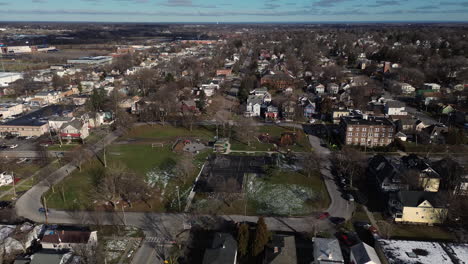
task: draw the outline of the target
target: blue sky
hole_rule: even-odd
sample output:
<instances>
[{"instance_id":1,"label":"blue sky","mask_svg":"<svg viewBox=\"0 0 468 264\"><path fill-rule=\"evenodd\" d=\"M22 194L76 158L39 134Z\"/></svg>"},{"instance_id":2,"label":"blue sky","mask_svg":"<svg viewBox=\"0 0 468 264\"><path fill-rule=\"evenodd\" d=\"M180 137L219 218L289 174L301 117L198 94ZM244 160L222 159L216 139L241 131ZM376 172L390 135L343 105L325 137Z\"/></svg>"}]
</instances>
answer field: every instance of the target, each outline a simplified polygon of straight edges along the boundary
<instances>
[{"instance_id":1,"label":"blue sky","mask_svg":"<svg viewBox=\"0 0 468 264\"><path fill-rule=\"evenodd\" d=\"M0 21L70 21L157 22L275 22L356 21L468 21L468 0L0 0Z\"/></svg>"}]
</instances>

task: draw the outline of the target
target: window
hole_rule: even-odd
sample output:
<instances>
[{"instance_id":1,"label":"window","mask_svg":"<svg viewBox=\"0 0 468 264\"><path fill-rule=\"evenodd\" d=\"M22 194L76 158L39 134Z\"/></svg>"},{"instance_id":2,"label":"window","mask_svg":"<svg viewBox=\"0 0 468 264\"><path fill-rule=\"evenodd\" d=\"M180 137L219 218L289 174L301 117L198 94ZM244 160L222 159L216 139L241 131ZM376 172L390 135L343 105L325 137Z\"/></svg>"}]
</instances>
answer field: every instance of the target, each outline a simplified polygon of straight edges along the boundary
<instances>
[{"instance_id":1,"label":"window","mask_svg":"<svg viewBox=\"0 0 468 264\"><path fill-rule=\"evenodd\" d=\"M380 136L385 137L385 133L381 133L383 134Z\"/></svg>"},{"instance_id":2,"label":"window","mask_svg":"<svg viewBox=\"0 0 468 264\"><path fill-rule=\"evenodd\" d=\"M360 128L358 127L357 126L356 131L360 131Z\"/></svg>"},{"instance_id":3,"label":"window","mask_svg":"<svg viewBox=\"0 0 468 264\"><path fill-rule=\"evenodd\" d=\"M349 132L348 135L350 137L354 134L351 132Z\"/></svg>"},{"instance_id":4,"label":"window","mask_svg":"<svg viewBox=\"0 0 468 264\"><path fill-rule=\"evenodd\" d=\"M363 133L364 132L367 131L367 128L363 127L365 128L362 128Z\"/></svg>"},{"instance_id":5,"label":"window","mask_svg":"<svg viewBox=\"0 0 468 264\"><path fill-rule=\"evenodd\" d=\"M393 135L394 134L390 133L389 132L388 137L392 138L390 137L393 137Z\"/></svg>"},{"instance_id":6,"label":"window","mask_svg":"<svg viewBox=\"0 0 468 264\"><path fill-rule=\"evenodd\" d=\"M371 132L367 135L370 137L373 137L373 134Z\"/></svg>"},{"instance_id":7,"label":"window","mask_svg":"<svg viewBox=\"0 0 468 264\"><path fill-rule=\"evenodd\" d=\"M366 138L361 138L361 142L365 142L366 140Z\"/></svg>"},{"instance_id":8,"label":"window","mask_svg":"<svg viewBox=\"0 0 468 264\"><path fill-rule=\"evenodd\" d=\"M348 130L349 131L353 131L353 127L349 127Z\"/></svg>"},{"instance_id":9,"label":"window","mask_svg":"<svg viewBox=\"0 0 468 264\"><path fill-rule=\"evenodd\" d=\"M347 141L350 142L352 141L352 138L347 138Z\"/></svg>"},{"instance_id":10,"label":"window","mask_svg":"<svg viewBox=\"0 0 468 264\"><path fill-rule=\"evenodd\" d=\"M389 128L388 130L389 132L393 132L393 128Z\"/></svg>"},{"instance_id":11,"label":"window","mask_svg":"<svg viewBox=\"0 0 468 264\"><path fill-rule=\"evenodd\" d=\"M379 137L379 133L375 133L374 136L375 137Z\"/></svg>"},{"instance_id":12,"label":"window","mask_svg":"<svg viewBox=\"0 0 468 264\"><path fill-rule=\"evenodd\" d=\"M359 137L359 133L355 133L355 136Z\"/></svg>"},{"instance_id":13,"label":"window","mask_svg":"<svg viewBox=\"0 0 468 264\"><path fill-rule=\"evenodd\" d=\"M362 133L362 137L366 137L366 133Z\"/></svg>"},{"instance_id":14,"label":"window","mask_svg":"<svg viewBox=\"0 0 468 264\"><path fill-rule=\"evenodd\" d=\"M385 132L387 130L384 128L382 128L382 132Z\"/></svg>"},{"instance_id":15,"label":"window","mask_svg":"<svg viewBox=\"0 0 468 264\"><path fill-rule=\"evenodd\" d=\"M374 130L375 132L379 132L379 128L375 128Z\"/></svg>"},{"instance_id":16,"label":"window","mask_svg":"<svg viewBox=\"0 0 468 264\"><path fill-rule=\"evenodd\" d=\"M378 139L376 137L374 140L375 143L378 143Z\"/></svg>"}]
</instances>

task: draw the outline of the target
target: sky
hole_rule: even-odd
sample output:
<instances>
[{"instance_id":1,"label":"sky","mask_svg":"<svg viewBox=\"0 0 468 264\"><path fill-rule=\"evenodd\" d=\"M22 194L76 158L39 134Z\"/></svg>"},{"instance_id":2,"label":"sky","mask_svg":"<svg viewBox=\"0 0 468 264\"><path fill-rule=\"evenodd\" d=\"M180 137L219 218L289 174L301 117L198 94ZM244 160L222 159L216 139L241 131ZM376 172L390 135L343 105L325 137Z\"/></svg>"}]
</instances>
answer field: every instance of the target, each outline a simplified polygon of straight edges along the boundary
<instances>
[{"instance_id":1,"label":"sky","mask_svg":"<svg viewBox=\"0 0 468 264\"><path fill-rule=\"evenodd\" d=\"M233 22L333 22L388 21L468 21L468 0L0 0L0 21L73 21L114 22L214 22L224 23Z\"/></svg>"}]
</instances>

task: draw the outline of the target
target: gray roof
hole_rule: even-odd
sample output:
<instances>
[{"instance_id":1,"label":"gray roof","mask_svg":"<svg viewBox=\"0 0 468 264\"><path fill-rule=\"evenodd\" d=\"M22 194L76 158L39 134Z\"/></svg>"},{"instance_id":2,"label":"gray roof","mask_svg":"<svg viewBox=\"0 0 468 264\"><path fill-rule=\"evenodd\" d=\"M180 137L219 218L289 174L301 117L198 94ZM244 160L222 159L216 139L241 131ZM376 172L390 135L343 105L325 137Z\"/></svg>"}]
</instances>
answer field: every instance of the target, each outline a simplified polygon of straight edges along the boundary
<instances>
[{"instance_id":1,"label":"gray roof","mask_svg":"<svg viewBox=\"0 0 468 264\"><path fill-rule=\"evenodd\" d=\"M381 263L374 248L373 248L366 244L362 242L351 248L351 253L352 253L354 257L356 262L355 264L365 264L372 261L372 262L376 264L380 264Z\"/></svg>"},{"instance_id":2,"label":"gray roof","mask_svg":"<svg viewBox=\"0 0 468 264\"><path fill-rule=\"evenodd\" d=\"M314 238L314 260L318 263L324 263L333 261L335 262L344 263L344 261L338 239L326 238Z\"/></svg>"},{"instance_id":3,"label":"gray roof","mask_svg":"<svg viewBox=\"0 0 468 264\"><path fill-rule=\"evenodd\" d=\"M237 255L237 243L235 239L230 234L226 233L216 233L212 243L212 248L206 249L203 260L203 264L227 264L234 263Z\"/></svg>"},{"instance_id":4,"label":"gray roof","mask_svg":"<svg viewBox=\"0 0 468 264\"><path fill-rule=\"evenodd\" d=\"M436 207L441 207L443 202L442 200L436 192L413 191L412 191L400 191L398 195L399 199L403 205L404 206L412 207L416 207L426 200L433 206Z\"/></svg>"},{"instance_id":5,"label":"gray roof","mask_svg":"<svg viewBox=\"0 0 468 264\"><path fill-rule=\"evenodd\" d=\"M33 255L32 258L31 264L58 264L67 263L62 261L65 257L66 259L66 254L60 253L54 253L38 252Z\"/></svg>"},{"instance_id":6,"label":"gray roof","mask_svg":"<svg viewBox=\"0 0 468 264\"><path fill-rule=\"evenodd\" d=\"M386 106L392 108L399 108L407 106L405 104L405 103L399 101L393 100L391 100L386 102Z\"/></svg>"},{"instance_id":7,"label":"gray roof","mask_svg":"<svg viewBox=\"0 0 468 264\"><path fill-rule=\"evenodd\" d=\"M295 241L295 237L291 236L275 235L273 237L271 245L268 245L268 249L265 263L272 264L293 264L297 263L296 246ZM279 251L275 254L275 248Z\"/></svg>"},{"instance_id":8,"label":"gray roof","mask_svg":"<svg viewBox=\"0 0 468 264\"><path fill-rule=\"evenodd\" d=\"M78 130L81 130L83 126L83 124L80 120L76 119L73 120L73 121L65 123L61 126L61 129L63 129L67 127L67 126L71 126Z\"/></svg>"}]
</instances>

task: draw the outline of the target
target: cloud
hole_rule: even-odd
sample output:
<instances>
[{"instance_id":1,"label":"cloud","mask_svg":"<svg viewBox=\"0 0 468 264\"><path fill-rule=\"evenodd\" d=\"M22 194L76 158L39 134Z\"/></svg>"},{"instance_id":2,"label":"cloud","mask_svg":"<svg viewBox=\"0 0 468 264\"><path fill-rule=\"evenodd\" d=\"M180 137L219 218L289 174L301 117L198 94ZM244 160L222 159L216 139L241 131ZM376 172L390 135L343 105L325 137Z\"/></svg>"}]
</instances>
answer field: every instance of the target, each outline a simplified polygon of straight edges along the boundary
<instances>
[{"instance_id":1,"label":"cloud","mask_svg":"<svg viewBox=\"0 0 468 264\"><path fill-rule=\"evenodd\" d=\"M209 8L217 8L215 7L217 6L213 5L194 4L192 1L193 0L166 0L168 1L163 3L160 5L171 7L190 7Z\"/></svg>"},{"instance_id":2,"label":"cloud","mask_svg":"<svg viewBox=\"0 0 468 264\"><path fill-rule=\"evenodd\" d=\"M9 3L4 2L0 2L0 6L5 6L9 4Z\"/></svg>"},{"instance_id":3,"label":"cloud","mask_svg":"<svg viewBox=\"0 0 468 264\"><path fill-rule=\"evenodd\" d=\"M379 7L392 6L396 6L401 4L401 1L397 0L378 0L373 4L368 5L368 7Z\"/></svg>"},{"instance_id":4,"label":"cloud","mask_svg":"<svg viewBox=\"0 0 468 264\"><path fill-rule=\"evenodd\" d=\"M329 7L334 6L340 3L348 1L349 0L320 0L317 2L313 3L314 6Z\"/></svg>"},{"instance_id":5,"label":"cloud","mask_svg":"<svg viewBox=\"0 0 468 264\"><path fill-rule=\"evenodd\" d=\"M457 6L464 6L468 7L468 1L450 1L448 2L441 2L440 5L442 6L446 5Z\"/></svg>"}]
</instances>

